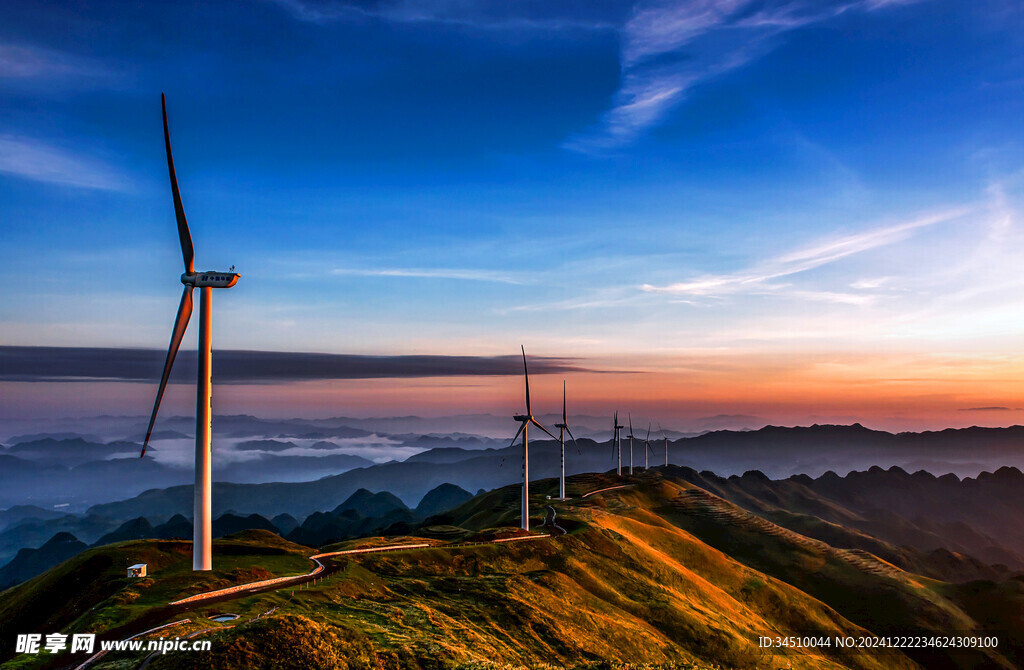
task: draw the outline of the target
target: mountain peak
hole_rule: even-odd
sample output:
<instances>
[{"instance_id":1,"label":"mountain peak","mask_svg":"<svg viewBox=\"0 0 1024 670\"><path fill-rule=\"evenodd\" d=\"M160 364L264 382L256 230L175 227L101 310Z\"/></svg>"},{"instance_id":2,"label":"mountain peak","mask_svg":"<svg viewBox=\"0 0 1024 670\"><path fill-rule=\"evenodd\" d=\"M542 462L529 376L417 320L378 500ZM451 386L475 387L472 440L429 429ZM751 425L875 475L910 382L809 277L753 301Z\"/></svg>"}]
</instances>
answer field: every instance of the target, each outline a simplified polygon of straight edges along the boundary
<instances>
[{"instance_id":1,"label":"mountain peak","mask_svg":"<svg viewBox=\"0 0 1024 670\"><path fill-rule=\"evenodd\" d=\"M427 517L445 512L458 506L473 498L473 494L458 486L450 483L445 483L436 487L423 496L415 510L418 516Z\"/></svg>"}]
</instances>

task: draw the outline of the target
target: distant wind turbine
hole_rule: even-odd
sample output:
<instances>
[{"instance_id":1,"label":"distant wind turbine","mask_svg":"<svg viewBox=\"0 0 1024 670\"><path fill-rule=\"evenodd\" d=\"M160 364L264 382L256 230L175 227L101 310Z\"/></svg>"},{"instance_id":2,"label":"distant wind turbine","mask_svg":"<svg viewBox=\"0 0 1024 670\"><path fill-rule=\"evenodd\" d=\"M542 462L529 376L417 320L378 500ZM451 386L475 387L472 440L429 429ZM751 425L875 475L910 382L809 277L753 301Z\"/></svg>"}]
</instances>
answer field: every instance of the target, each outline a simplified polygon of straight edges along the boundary
<instances>
[{"instance_id":1,"label":"distant wind turbine","mask_svg":"<svg viewBox=\"0 0 1024 670\"><path fill-rule=\"evenodd\" d=\"M625 426L618 424L617 412L616 410L613 420L613 440L612 445L613 457L617 457L617 466L616 470L617 476L621 476L621 467L622 463L621 452L620 430Z\"/></svg>"},{"instance_id":2,"label":"distant wind turbine","mask_svg":"<svg viewBox=\"0 0 1024 670\"><path fill-rule=\"evenodd\" d=\"M144 455L151 437L159 408L175 358L186 330L193 309L192 292L194 288L201 288L199 335L195 458L193 570L212 570L211 469L211 390L212 336L212 288L229 288L235 285L240 275L232 271L226 272L212 271L196 272L194 268L194 249L181 199L173 162L164 94L161 94L165 145L171 187L185 269L180 278L184 289L172 332L169 348L140 457Z\"/></svg>"},{"instance_id":3,"label":"distant wind turbine","mask_svg":"<svg viewBox=\"0 0 1024 670\"><path fill-rule=\"evenodd\" d=\"M521 514L521 527L525 530L529 530L529 474L528 451L528 427L531 423L554 439L558 439L539 423L532 414L532 406L531 406L527 365L524 348L521 344L524 367L526 414L522 415L514 415L514 419L522 424L509 446L513 446L521 433L523 438L523 480Z\"/></svg>"},{"instance_id":4,"label":"distant wind turbine","mask_svg":"<svg viewBox=\"0 0 1024 670\"><path fill-rule=\"evenodd\" d=\"M646 472L649 468L649 455L652 451L650 444L650 439L651 425L649 421L649 425L646 437L644 441L645 445L644 455L645 453L645 462L644 469Z\"/></svg>"},{"instance_id":5,"label":"distant wind turbine","mask_svg":"<svg viewBox=\"0 0 1024 670\"><path fill-rule=\"evenodd\" d=\"M628 416L629 420L629 432L628 436L629 442L629 475L632 476L633 474L633 444L634 436L632 431L631 418L631 412Z\"/></svg>"},{"instance_id":6,"label":"distant wind turbine","mask_svg":"<svg viewBox=\"0 0 1024 670\"><path fill-rule=\"evenodd\" d=\"M663 428L659 425L659 431L663 434L665 453L665 466L668 467L669 463L669 453L668 448L669 444L669 440Z\"/></svg>"},{"instance_id":7,"label":"distant wind turbine","mask_svg":"<svg viewBox=\"0 0 1024 670\"><path fill-rule=\"evenodd\" d=\"M565 448L564 437L567 432L577 449L578 454L581 455L579 447L567 424L565 382L563 379L563 406L562 423L554 425L560 429L559 443L560 442L561 463L559 497L562 500L566 499L565 484Z\"/></svg>"}]
</instances>

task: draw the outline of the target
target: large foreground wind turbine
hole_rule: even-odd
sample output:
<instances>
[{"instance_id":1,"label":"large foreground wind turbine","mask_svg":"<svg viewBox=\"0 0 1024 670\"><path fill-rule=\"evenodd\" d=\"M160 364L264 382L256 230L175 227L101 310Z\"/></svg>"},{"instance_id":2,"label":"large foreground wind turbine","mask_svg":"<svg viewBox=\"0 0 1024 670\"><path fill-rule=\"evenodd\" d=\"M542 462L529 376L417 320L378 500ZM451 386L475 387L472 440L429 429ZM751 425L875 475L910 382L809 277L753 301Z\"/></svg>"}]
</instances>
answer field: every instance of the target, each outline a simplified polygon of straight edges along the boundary
<instances>
[{"instance_id":1,"label":"large foreground wind turbine","mask_svg":"<svg viewBox=\"0 0 1024 670\"><path fill-rule=\"evenodd\" d=\"M577 449L578 454L582 455L579 447L567 424L565 383L563 379L563 410L562 423L554 425L560 429L560 438L559 436L561 459L560 484L559 491L559 499L566 500L565 485L565 457L564 452L565 448L564 437L567 431Z\"/></svg>"},{"instance_id":2,"label":"large foreground wind turbine","mask_svg":"<svg viewBox=\"0 0 1024 670\"><path fill-rule=\"evenodd\" d=\"M530 398L528 372L524 347L522 352L524 367L526 410L526 415L514 415L514 419L522 424L509 446L513 446L521 433L523 440L523 479L521 513L521 527L525 530L529 530L529 476L528 453L528 425L532 423L551 437L557 439L533 417Z\"/></svg>"},{"instance_id":3,"label":"large foreground wind turbine","mask_svg":"<svg viewBox=\"0 0 1024 670\"><path fill-rule=\"evenodd\" d=\"M212 570L211 469L211 373L212 351L212 289L233 287L241 275L232 271L226 272L210 271L196 272L194 268L194 250L178 187L172 156L165 101L162 93L164 136L170 181L185 269L180 278L184 289L172 332L169 348L141 455L144 455L152 434L155 421L174 361L188 324L193 309L192 292L194 288L201 288L199 333L195 461L193 570Z\"/></svg>"}]
</instances>

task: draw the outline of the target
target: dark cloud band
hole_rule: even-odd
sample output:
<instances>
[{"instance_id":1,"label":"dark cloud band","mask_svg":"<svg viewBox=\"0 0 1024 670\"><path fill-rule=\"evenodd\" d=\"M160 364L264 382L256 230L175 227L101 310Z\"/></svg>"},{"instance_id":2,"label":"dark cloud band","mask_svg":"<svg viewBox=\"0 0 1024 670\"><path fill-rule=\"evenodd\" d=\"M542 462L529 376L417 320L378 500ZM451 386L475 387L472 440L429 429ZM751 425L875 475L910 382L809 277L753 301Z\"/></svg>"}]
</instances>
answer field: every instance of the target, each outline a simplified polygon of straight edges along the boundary
<instances>
[{"instance_id":1,"label":"dark cloud band","mask_svg":"<svg viewBox=\"0 0 1024 670\"><path fill-rule=\"evenodd\" d=\"M507 376L522 374L522 359L516 355L491 357L423 355L386 356L258 351L218 350L214 352L214 379L216 383L244 384L343 379L451 377L460 376ZM67 381L90 380L121 381L158 381L166 352L152 349L87 348L0 346L0 381ZM530 370L538 375L585 371L571 359L530 357ZM171 381L191 383L195 379L196 351L180 351Z\"/></svg>"}]
</instances>

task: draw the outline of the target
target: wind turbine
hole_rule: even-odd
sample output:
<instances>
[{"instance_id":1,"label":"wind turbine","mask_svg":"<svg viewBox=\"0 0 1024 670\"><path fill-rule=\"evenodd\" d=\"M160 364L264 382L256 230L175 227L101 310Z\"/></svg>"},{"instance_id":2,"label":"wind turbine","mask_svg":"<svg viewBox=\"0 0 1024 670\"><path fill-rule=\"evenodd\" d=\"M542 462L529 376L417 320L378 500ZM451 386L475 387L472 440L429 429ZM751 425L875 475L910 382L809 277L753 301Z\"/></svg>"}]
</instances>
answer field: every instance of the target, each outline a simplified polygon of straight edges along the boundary
<instances>
[{"instance_id":1,"label":"wind turbine","mask_svg":"<svg viewBox=\"0 0 1024 670\"><path fill-rule=\"evenodd\" d=\"M194 268L194 249L181 199L173 162L164 94L161 94L165 145L172 194L185 270L180 277L184 289L172 332L170 343L161 379L140 457L144 455L152 434L155 421L174 361L187 327L193 309L192 292L194 288L201 288L199 333L195 459L193 571L212 570L211 467L211 379L212 347L212 288L229 288L235 285L240 275L232 271L226 272L212 271L196 272Z\"/></svg>"},{"instance_id":2,"label":"wind turbine","mask_svg":"<svg viewBox=\"0 0 1024 670\"><path fill-rule=\"evenodd\" d=\"M562 423L554 425L560 429L559 443L560 441L561 465L559 495L559 499L566 500L565 485L565 472L564 437L567 431L577 449L578 454L582 455L579 447L567 424L565 382L563 379L563 410Z\"/></svg>"},{"instance_id":3,"label":"wind turbine","mask_svg":"<svg viewBox=\"0 0 1024 670\"><path fill-rule=\"evenodd\" d=\"M668 450L669 442L667 435L664 430L659 423L659 430L663 435L665 450L665 466L668 467L669 463L669 454Z\"/></svg>"},{"instance_id":4,"label":"wind turbine","mask_svg":"<svg viewBox=\"0 0 1024 670\"><path fill-rule=\"evenodd\" d=\"M613 456L617 456L617 466L616 470L617 476L621 476L621 450L620 431L624 426L618 424L617 412L616 410L613 420L613 431L612 446Z\"/></svg>"},{"instance_id":5,"label":"wind turbine","mask_svg":"<svg viewBox=\"0 0 1024 670\"><path fill-rule=\"evenodd\" d=\"M634 436L632 432L631 417L631 412L628 416L629 420L629 432L628 436L629 442L629 475L632 476L633 474L633 444Z\"/></svg>"},{"instance_id":6,"label":"wind turbine","mask_svg":"<svg viewBox=\"0 0 1024 670\"><path fill-rule=\"evenodd\" d=\"M528 427L531 423L554 439L556 438L533 417L531 407L527 366L524 348L521 344L524 367L526 410L526 415L514 415L513 418L521 424L519 429L509 446L513 446L521 433L523 438L523 477L521 519L521 527L525 530L529 530L529 480L528 457Z\"/></svg>"},{"instance_id":7,"label":"wind turbine","mask_svg":"<svg viewBox=\"0 0 1024 670\"><path fill-rule=\"evenodd\" d=\"M649 421L649 425L647 435L644 441L645 443L645 464L644 468L646 472L649 468L649 455L652 451L649 438L650 438L651 425Z\"/></svg>"}]
</instances>

